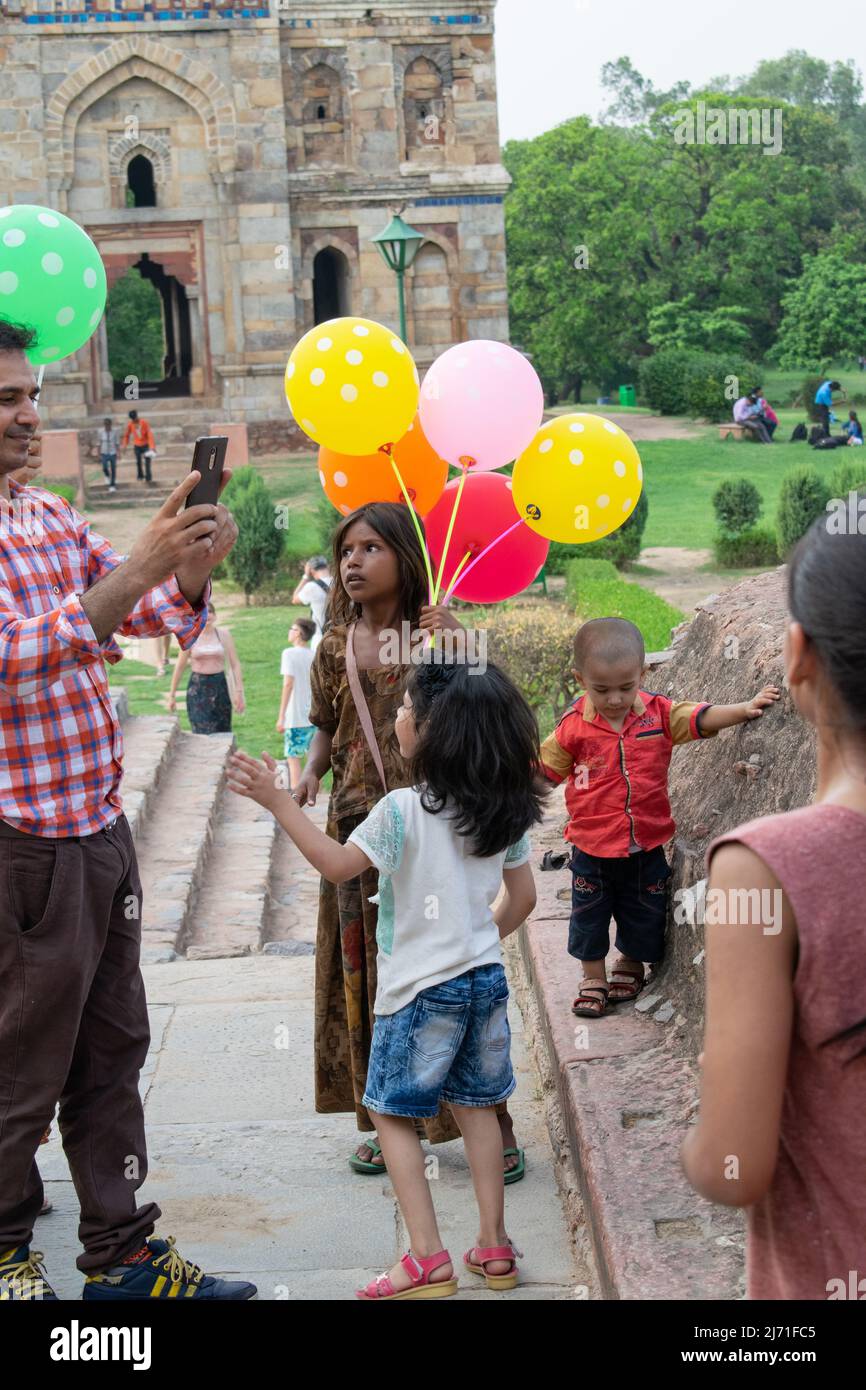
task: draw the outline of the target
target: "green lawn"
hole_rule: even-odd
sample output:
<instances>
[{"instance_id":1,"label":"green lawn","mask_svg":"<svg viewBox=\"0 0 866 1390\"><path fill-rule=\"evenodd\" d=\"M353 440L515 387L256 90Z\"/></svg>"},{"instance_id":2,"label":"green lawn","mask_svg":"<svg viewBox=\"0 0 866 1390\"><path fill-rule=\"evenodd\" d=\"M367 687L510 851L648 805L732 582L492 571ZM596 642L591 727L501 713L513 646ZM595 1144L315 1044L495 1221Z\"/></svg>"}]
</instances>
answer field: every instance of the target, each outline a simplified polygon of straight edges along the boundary
<instances>
[{"instance_id":1,"label":"green lawn","mask_svg":"<svg viewBox=\"0 0 866 1390\"><path fill-rule=\"evenodd\" d=\"M773 527L783 476L797 465L807 464L825 477L846 458L839 450L820 452L812 449L804 442L761 445L731 439L720 443L716 426L701 439L642 442L638 446L644 468L644 482L650 511L643 539L643 546L710 547L716 528L711 496L725 478L748 477L761 493L764 505L759 524ZM789 439L793 423L801 416L796 412L782 412L776 438Z\"/></svg>"}]
</instances>

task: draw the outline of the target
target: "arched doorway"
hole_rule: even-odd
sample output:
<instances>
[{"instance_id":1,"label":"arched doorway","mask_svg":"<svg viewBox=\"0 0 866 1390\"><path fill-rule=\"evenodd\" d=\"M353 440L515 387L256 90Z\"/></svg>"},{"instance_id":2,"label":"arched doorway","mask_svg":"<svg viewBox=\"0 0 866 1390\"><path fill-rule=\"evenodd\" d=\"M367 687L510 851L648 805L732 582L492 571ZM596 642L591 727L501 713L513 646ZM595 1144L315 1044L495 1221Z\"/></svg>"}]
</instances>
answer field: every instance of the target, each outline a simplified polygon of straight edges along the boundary
<instances>
[{"instance_id":1,"label":"arched doorway","mask_svg":"<svg viewBox=\"0 0 866 1390\"><path fill-rule=\"evenodd\" d=\"M164 351L162 358L162 375L138 380L138 391L140 398L190 396L190 371L193 364L189 302L184 285L145 252L132 268L155 288L161 302ZM113 388L114 399L125 399L126 381L114 379ZM110 345L111 326L109 314L108 329Z\"/></svg>"},{"instance_id":2,"label":"arched doorway","mask_svg":"<svg viewBox=\"0 0 866 1390\"><path fill-rule=\"evenodd\" d=\"M350 314L350 278L348 261L343 253L331 246L318 252L313 263L314 324Z\"/></svg>"},{"instance_id":3,"label":"arched doorway","mask_svg":"<svg viewBox=\"0 0 866 1390\"><path fill-rule=\"evenodd\" d=\"M155 207L157 203L154 170L151 160L141 154L137 154L128 163L127 174L126 205L133 207Z\"/></svg>"}]
</instances>

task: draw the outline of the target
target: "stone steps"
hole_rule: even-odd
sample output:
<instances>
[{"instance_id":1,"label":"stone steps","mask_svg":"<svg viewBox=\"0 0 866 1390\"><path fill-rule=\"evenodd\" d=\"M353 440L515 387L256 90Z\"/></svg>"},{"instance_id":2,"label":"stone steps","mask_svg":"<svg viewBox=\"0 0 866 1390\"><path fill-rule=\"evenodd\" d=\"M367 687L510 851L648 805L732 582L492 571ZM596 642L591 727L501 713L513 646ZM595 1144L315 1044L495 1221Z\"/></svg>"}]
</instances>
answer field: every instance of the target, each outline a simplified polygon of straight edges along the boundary
<instances>
[{"instance_id":1,"label":"stone steps","mask_svg":"<svg viewBox=\"0 0 866 1390\"><path fill-rule=\"evenodd\" d=\"M226 784L227 761L235 745L233 735L196 735L183 732L175 715L129 716L126 690L120 688L110 691L124 735L123 803L136 844L143 891L142 959L154 963L184 955L193 960L258 954L308 954L314 951L319 878L267 811L230 791ZM326 794L308 814L324 830L327 812Z\"/></svg>"},{"instance_id":2,"label":"stone steps","mask_svg":"<svg viewBox=\"0 0 866 1390\"><path fill-rule=\"evenodd\" d=\"M225 778L225 762L234 742L232 734L198 735L177 731L166 773L160 778L157 796L149 806L143 832L136 839L144 899L142 959L149 961L173 959L185 948L197 897L203 883L210 846L216 826L217 810Z\"/></svg>"}]
</instances>

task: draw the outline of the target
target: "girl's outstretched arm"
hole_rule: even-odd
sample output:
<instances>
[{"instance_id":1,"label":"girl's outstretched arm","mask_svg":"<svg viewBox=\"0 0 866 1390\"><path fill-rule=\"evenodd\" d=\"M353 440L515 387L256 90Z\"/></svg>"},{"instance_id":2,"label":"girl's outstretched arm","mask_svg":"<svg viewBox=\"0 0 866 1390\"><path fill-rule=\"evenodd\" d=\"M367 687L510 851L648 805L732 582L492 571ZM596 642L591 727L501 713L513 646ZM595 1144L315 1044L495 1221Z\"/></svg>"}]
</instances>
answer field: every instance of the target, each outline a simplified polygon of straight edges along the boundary
<instances>
[{"instance_id":1,"label":"girl's outstretched arm","mask_svg":"<svg viewBox=\"0 0 866 1390\"><path fill-rule=\"evenodd\" d=\"M371 867L371 861L356 844L339 844L313 824L282 783L282 771L270 754L264 753L262 762L241 751L236 751L229 760L228 783L230 790L252 799L270 811L307 860L330 882L340 883L356 877L365 869Z\"/></svg>"},{"instance_id":2,"label":"girl's outstretched arm","mask_svg":"<svg viewBox=\"0 0 866 1390\"><path fill-rule=\"evenodd\" d=\"M699 1120L683 1144L681 1155L684 1171L695 1190L711 1201L744 1208L765 1195L771 1184L777 1160L781 1114L788 1065L793 1013L793 987L797 940L794 916L777 879L760 858L743 844L722 845L712 859L706 899L706 1016Z\"/></svg>"},{"instance_id":3,"label":"girl's outstretched arm","mask_svg":"<svg viewBox=\"0 0 866 1390\"><path fill-rule=\"evenodd\" d=\"M536 891L531 866L528 862L511 869L504 869L503 876L504 892L494 912L494 920L499 930L500 940L519 928L536 905Z\"/></svg>"}]
</instances>

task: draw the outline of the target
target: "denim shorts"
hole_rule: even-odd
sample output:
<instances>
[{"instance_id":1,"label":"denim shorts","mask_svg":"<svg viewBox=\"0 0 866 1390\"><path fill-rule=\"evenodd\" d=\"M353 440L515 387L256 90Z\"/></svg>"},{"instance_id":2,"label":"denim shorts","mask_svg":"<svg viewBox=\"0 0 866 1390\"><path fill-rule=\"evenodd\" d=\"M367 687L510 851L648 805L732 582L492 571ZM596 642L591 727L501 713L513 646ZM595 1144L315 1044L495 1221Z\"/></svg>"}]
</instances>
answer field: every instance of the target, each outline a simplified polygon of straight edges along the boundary
<instances>
[{"instance_id":1,"label":"denim shorts","mask_svg":"<svg viewBox=\"0 0 866 1390\"><path fill-rule=\"evenodd\" d=\"M392 1015L376 1015L363 1103L371 1112L419 1118L434 1117L443 1101L460 1106L490 1108L505 1100L516 1088L510 1055L510 1028L507 1017L508 985L501 963L482 966L420 992L411 1003Z\"/></svg>"},{"instance_id":2,"label":"denim shorts","mask_svg":"<svg viewBox=\"0 0 866 1390\"><path fill-rule=\"evenodd\" d=\"M670 869L662 846L620 858L603 858L589 855L574 846L571 860L572 884L572 909L569 927L568 952L581 961L604 959L610 950L609 930L611 918L616 922L616 948L624 957L648 963L658 963L663 957Z\"/></svg>"}]
</instances>

